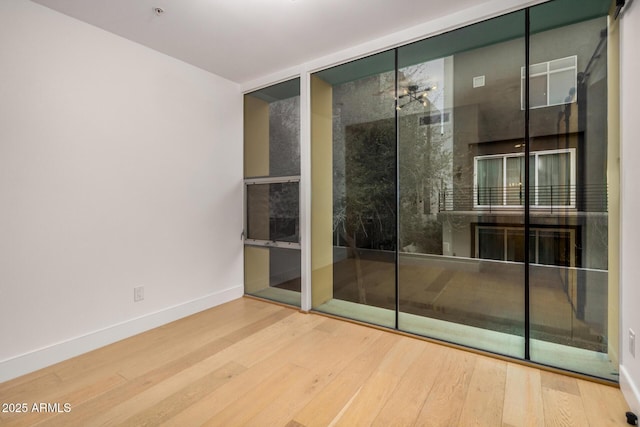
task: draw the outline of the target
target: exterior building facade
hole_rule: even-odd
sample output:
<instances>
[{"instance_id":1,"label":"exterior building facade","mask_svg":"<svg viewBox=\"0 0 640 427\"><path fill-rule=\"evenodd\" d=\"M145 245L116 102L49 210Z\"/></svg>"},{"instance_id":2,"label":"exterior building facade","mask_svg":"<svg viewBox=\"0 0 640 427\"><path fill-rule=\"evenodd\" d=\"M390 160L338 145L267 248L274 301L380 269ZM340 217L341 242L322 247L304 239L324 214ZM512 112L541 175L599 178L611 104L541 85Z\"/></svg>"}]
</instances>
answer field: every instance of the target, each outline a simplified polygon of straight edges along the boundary
<instances>
[{"instance_id":1,"label":"exterior building facade","mask_svg":"<svg viewBox=\"0 0 640 427\"><path fill-rule=\"evenodd\" d=\"M566 331L562 335L578 336L599 348L607 329L608 244L607 183L607 80L606 19L596 18L562 27L543 30L531 37L529 182L530 208L529 258L540 286L555 287L562 290L584 332ZM442 194L440 214L443 230L443 255L523 263L525 254L523 209L525 204L524 71L520 56L521 40L509 41L454 55L454 125L453 186ZM569 323L552 325L559 329L577 326Z\"/></svg>"}]
</instances>

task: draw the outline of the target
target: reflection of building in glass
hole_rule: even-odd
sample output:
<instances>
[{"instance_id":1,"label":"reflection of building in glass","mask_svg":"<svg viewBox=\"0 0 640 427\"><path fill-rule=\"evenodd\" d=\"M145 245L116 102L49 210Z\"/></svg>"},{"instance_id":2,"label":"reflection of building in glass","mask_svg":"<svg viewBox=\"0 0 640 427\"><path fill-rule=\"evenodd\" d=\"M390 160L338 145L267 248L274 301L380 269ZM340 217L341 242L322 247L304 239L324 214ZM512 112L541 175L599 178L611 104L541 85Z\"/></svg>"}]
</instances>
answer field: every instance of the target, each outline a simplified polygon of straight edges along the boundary
<instances>
[{"instance_id":1,"label":"reflection of building in glass","mask_svg":"<svg viewBox=\"0 0 640 427\"><path fill-rule=\"evenodd\" d=\"M544 51L532 50L531 84L532 96L531 124L530 171L529 179L532 226L548 229L570 227L578 233L579 247L571 266L606 269L606 212L607 206L606 185L606 49L602 49L599 36L603 20L593 20L532 35L532 45L543 39L563 40L563 43L544 44ZM519 104L522 85L520 56L511 52L522 50L520 45L510 41L454 55L455 122L454 127L453 188L441 197L440 209L445 228L444 251L446 255L480 257L477 239L484 240L476 231L471 235L469 225L481 223L499 223L502 228L522 226L521 214L524 203L524 142L521 137L525 119ZM476 88L471 87L475 75L486 75L486 85ZM577 87L564 87L573 81L572 74L577 74ZM482 61L483 57L500 58L488 64ZM499 76L493 77L496 62L500 63ZM567 97L553 92L561 89L567 91ZM543 94L549 99L543 103L536 94ZM516 97L504 97L505 89ZM477 220L478 211L483 213L481 221ZM540 88L542 78L546 89ZM507 259L507 248L502 259ZM589 240L588 249L583 243ZM537 68L545 68L546 74Z\"/></svg>"},{"instance_id":2,"label":"reflection of building in glass","mask_svg":"<svg viewBox=\"0 0 640 427\"><path fill-rule=\"evenodd\" d=\"M530 263L550 266L564 289L578 319L591 321L599 331L606 329L607 284L608 226L607 210L606 55L601 32L607 25L601 18L533 34L531 39L530 96L530 148L529 164L530 212L529 258ZM443 254L449 256L523 262L525 251L523 213L525 198L524 114L522 96L524 83L520 41L508 41L453 55L454 82L453 187L441 196L440 213L443 229ZM484 76L484 85L473 88L474 76ZM490 63L483 61L487 57L494 58Z\"/></svg>"}]
</instances>

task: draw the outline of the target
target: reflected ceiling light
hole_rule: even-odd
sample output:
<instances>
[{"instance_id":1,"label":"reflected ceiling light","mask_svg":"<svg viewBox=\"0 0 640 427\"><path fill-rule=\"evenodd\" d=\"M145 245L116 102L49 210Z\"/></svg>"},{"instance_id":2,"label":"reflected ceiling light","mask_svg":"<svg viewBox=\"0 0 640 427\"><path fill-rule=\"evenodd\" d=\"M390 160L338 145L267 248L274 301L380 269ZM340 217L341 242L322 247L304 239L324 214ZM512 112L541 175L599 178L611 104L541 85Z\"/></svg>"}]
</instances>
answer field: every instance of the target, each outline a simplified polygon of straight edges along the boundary
<instances>
[{"instance_id":1,"label":"reflected ceiling light","mask_svg":"<svg viewBox=\"0 0 640 427\"><path fill-rule=\"evenodd\" d=\"M427 87L422 89L417 85L409 85L401 91L403 94L398 97L396 109L400 110L413 102L417 102L421 104L426 107L428 103L427 95L429 91L436 89L436 86ZM403 104L400 104L400 99L407 98Z\"/></svg>"}]
</instances>

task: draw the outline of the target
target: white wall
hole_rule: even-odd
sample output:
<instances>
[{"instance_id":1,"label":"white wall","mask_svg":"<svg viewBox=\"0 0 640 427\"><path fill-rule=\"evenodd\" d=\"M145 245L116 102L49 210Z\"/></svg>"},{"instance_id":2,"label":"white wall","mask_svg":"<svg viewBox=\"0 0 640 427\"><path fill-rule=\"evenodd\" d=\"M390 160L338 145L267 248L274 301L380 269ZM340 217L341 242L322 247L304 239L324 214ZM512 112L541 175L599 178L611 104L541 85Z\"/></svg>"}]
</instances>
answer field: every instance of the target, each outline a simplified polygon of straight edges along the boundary
<instances>
[{"instance_id":1,"label":"white wall","mask_svg":"<svg viewBox=\"0 0 640 427\"><path fill-rule=\"evenodd\" d=\"M0 377L2 381L242 295L242 97L236 84L26 0L1 0L0 7ZM133 287L145 286L145 301L133 303Z\"/></svg>"},{"instance_id":2,"label":"white wall","mask_svg":"<svg viewBox=\"0 0 640 427\"><path fill-rule=\"evenodd\" d=\"M621 279L621 311L622 315L621 334L621 388L633 411L640 416L640 262L640 223L637 218L640 211L640 194L638 190L640 179L640 169L637 164L640 157L640 122L638 118L640 114L640 82L638 76L640 68L640 51L637 44L640 39L640 1L634 0L623 9L620 25L621 53L621 202L621 262L622 266ZM636 352L634 359L629 350L628 332L630 328L636 332Z\"/></svg>"}]
</instances>

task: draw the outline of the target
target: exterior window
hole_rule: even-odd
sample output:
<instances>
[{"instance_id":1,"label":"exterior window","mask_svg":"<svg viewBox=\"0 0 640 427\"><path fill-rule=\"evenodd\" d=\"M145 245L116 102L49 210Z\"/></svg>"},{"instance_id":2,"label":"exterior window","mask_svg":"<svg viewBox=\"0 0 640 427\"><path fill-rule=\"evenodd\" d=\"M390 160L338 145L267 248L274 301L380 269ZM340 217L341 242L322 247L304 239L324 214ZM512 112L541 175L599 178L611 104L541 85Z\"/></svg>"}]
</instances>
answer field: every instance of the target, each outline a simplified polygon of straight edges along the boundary
<instances>
[{"instance_id":1,"label":"exterior window","mask_svg":"<svg viewBox=\"0 0 640 427\"><path fill-rule=\"evenodd\" d=\"M530 107L535 108L572 103L576 101L577 73L577 55L555 60L531 65L529 68L530 74ZM525 67L521 67L521 108L525 110Z\"/></svg>"},{"instance_id":2,"label":"exterior window","mask_svg":"<svg viewBox=\"0 0 640 427\"><path fill-rule=\"evenodd\" d=\"M524 175L525 171L524 154L507 154L474 157L474 207L478 208L495 207L515 207L524 205ZM530 154L530 173L531 207L575 207L575 149L563 149L535 152Z\"/></svg>"},{"instance_id":3,"label":"exterior window","mask_svg":"<svg viewBox=\"0 0 640 427\"><path fill-rule=\"evenodd\" d=\"M245 244L264 246L273 246L289 248L299 248L300 237L299 232L299 175L290 177L256 178L245 179L245 192L246 220L245 229L246 233Z\"/></svg>"},{"instance_id":4,"label":"exterior window","mask_svg":"<svg viewBox=\"0 0 640 427\"><path fill-rule=\"evenodd\" d=\"M575 243L575 229L536 228L532 228L530 234L530 262L535 264L564 266L568 267L576 265ZM475 254L477 258L503 261L524 262L524 232L522 228L512 227L478 226L476 230L476 243Z\"/></svg>"},{"instance_id":5,"label":"exterior window","mask_svg":"<svg viewBox=\"0 0 640 427\"><path fill-rule=\"evenodd\" d=\"M443 113L435 113L430 115L426 115L419 118L419 126L425 126L437 124L448 123L450 120L450 113L445 112Z\"/></svg>"}]
</instances>

